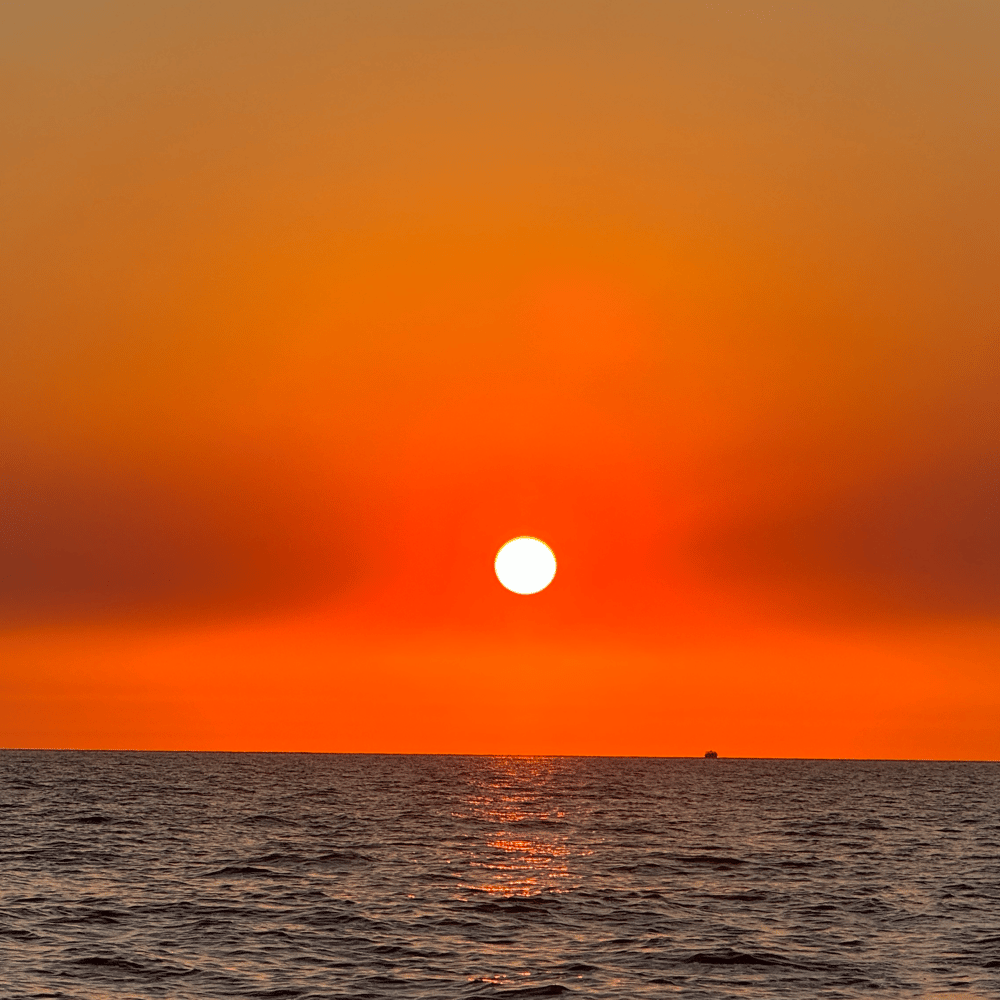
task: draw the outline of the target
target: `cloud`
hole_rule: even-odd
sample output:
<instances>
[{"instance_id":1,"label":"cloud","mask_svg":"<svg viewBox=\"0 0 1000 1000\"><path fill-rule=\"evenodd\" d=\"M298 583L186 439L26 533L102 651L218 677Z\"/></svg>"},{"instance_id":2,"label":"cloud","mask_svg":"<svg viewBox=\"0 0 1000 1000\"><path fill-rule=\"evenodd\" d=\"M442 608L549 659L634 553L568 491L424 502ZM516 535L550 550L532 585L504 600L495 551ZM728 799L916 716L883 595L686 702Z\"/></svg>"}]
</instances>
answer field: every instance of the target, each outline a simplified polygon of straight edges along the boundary
<instances>
[{"instance_id":1,"label":"cloud","mask_svg":"<svg viewBox=\"0 0 1000 1000\"><path fill-rule=\"evenodd\" d=\"M860 481L800 505L734 519L700 538L699 556L715 575L781 588L798 607L805 603L817 611L845 610L853 614L996 616L1000 608L1000 521L997 517L998 460L995 452L984 452Z\"/></svg>"},{"instance_id":2,"label":"cloud","mask_svg":"<svg viewBox=\"0 0 1000 1000\"><path fill-rule=\"evenodd\" d=\"M107 463L49 462L21 458L5 461L0 486L0 623L88 618L211 616L253 613L307 602L347 587L358 573L347 507L335 484L314 471L309 477L295 463L263 453L163 460L113 467Z\"/></svg>"}]
</instances>

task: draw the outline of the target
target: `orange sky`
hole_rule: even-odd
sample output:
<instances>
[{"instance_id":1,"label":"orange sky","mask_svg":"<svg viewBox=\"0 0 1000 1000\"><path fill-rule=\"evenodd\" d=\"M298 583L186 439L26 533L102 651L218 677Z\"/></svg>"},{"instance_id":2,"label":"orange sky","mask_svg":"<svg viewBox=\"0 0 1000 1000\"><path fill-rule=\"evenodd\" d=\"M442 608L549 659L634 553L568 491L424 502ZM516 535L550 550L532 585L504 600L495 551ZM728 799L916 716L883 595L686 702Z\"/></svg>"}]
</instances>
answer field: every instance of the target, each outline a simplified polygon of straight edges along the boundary
<instances>
[{"instance_id":1,"label":"orange sky","mask_svg":"<svg viewBox=\"0 0 1000 1000\"><path fill-rule=\"evenodd\" d=\"M1000 537L997 525L998 271L997 113L1000 7L984 2L726 5L643 2L142 3L14 4L0 14L3 88L0 172L0 746L688 755L1000 758ZM531 598L507 594L492 575L495 549L518 533L544 537L560 560L553 587Z\"/></svg>"}]
</instances>

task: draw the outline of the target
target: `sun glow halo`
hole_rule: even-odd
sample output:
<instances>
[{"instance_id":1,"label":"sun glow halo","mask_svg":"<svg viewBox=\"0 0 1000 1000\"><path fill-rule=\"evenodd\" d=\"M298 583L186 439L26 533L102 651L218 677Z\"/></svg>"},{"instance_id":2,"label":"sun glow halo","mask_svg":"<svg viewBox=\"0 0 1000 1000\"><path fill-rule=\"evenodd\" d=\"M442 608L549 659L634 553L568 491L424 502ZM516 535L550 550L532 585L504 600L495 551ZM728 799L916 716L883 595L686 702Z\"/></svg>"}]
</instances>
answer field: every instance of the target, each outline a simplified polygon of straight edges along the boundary
<instances>
[{"instance_id":1,"label":"sun glow halo","mask_svg":"<svg viewBox=\"0 0 1000 1000\"><path fill-rule=\"evenodd\" d=\"M556 559L551 549L539 539L528 536L521 536L510 540L501 547L496 556L494 565L497 577L505 588L517 594L528 595L540 592L550 584L556 573Z\"/></svg>"}]
</instances>

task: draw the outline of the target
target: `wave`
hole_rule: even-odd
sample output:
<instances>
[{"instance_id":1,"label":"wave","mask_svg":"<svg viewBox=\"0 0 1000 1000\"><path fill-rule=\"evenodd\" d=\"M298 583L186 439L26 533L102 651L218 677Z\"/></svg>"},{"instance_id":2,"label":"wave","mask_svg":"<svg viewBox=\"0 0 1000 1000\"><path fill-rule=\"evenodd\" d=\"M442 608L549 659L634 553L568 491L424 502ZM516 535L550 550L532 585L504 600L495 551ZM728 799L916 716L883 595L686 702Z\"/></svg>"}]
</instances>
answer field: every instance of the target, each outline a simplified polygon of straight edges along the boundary
<instances>
[{"instance_id":1,"label":"wave","mask_svg":"<svg viewBox=\"0 0 1000 1000\"><path fill-rule=\"evenodd\" d=\"M200 877L207 878L250 878L283 879L294 877L288 874L254 866L247 865L245 866L229 866L213 871L205 873Z\"/></svg>"},{"instance_id":2,"label":"wave","mask_svg":"<svg viewBox=\"0 0 1000 1000\"><path fill-rule=\"evenodd\" d=\"M777 966L789 968L806 969L810 967L770 953L750 953L728 948L707 952L697 952L680 960L687 964L755 966Z\"/></svg>"}]
</instances>

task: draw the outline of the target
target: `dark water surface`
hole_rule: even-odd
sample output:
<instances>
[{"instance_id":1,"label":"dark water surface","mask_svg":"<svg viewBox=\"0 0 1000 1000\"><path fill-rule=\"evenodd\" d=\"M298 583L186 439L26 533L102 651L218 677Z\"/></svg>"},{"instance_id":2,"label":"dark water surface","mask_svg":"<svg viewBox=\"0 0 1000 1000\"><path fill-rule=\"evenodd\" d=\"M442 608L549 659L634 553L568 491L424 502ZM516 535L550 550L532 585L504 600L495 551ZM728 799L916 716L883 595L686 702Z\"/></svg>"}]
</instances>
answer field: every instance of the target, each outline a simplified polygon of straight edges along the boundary
<instances>
[{"instance_id":1,"label":"dark water surface","mask_svg":"<svg viewBox=\"0 0 1000 1000\"><path fill-rule=\"evenodd\" d=\"M794 998L951 996L1000 998L1000 765L960 763L434 757L2 751L0 766L0 997L103 998L357 998L590 997Z\"/></svg>"}]
</instances>

